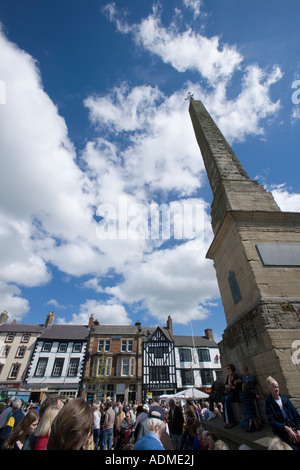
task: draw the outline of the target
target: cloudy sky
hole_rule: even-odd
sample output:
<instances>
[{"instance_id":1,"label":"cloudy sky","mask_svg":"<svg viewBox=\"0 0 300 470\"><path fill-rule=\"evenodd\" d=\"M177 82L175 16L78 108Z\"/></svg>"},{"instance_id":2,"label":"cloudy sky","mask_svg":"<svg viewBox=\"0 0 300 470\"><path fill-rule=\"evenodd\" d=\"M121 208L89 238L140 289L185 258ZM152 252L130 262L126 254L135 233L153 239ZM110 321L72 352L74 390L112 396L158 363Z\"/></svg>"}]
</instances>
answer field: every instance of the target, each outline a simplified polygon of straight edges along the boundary
<instances>
[{"instance_id":1,"label":"cloudy sky","mask_svg":"<svg viewBox=\"0 0 300 470\"><path fill-rule=\"evenodd\" d=\"M0 274L0 309L9 311L10 319L25 323L43 323L49 310L55 310L57 323L86 324L91 313L103 324L134 324L138 319L144 325L165 325L168 315L172 316L175 334L203 334L204 328L211 328L219 340L226 325L212 262L205 257L212 240L210 221L211 192L188 112L188 92L201 99L227 138L248 174L271 191L282 210L300 211L299 158L300 100L300 4L298 0L189 0L157 1L117 0L111 3L100 0L1 0L0 9Z\"/></svg>"}]
</instances>

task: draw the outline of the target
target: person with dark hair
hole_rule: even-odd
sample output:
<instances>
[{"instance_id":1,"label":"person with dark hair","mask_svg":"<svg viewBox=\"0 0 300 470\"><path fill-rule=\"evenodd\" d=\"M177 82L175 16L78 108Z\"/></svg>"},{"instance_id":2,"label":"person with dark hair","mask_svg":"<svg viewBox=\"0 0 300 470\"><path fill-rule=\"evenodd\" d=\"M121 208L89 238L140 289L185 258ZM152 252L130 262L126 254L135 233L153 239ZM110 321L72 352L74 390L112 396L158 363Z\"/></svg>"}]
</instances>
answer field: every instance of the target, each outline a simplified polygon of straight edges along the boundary
<instances>
[{"instance_id":1,"label":"person with dark hair","mask_svg":"<svg viewBox=\"0 0 300 470\"><path fill-rule=\"evenodd\" d=\"M70 400L59 412L53 421L51 427L51 431L46 450L77 450L94 449L93 438L93 429L94 417L92 407L82 398L75 398L77 399Z\"/></svg>"},{"instance_id":2,"label":"person with dark hair","mask_svg":"<svg viewBox=\"0 0 300 470\"><path fill-rule=\"evenodd\" d=\"M234 365L230 363L226 366L228 372L225 383L225 390L224 394L222 398L223 410L223 418L225 422L225 426L224 427L229 429L233 427L236 423L235 422L234 414L232 404L234 402L239 402L239 392L241 388L240 378L238 374L236 373L236 369Z\"/></svg>"},{"instance_id":3,"label":"person with dark hair","mask_svg":"<svg viewBox=\"0 0 300 470\"><path fill-rule=\"evenodd\" d=\"M36 410L30 409L24 416L5 441L2 447L2 450L21 450L27 437L35 430L38 424L39 420L39 415Z\"/></svg>"},{"instance_id":4,"label":"person with dark hair","mask_svg":"<svg viewBox=\"0 0 300 470\"><path fill-rule=\"evenodd\" d=\"M211 392L209 396L209 410L212 412L216 411L215 410L215 403L216 405L223 400L222 399L222 398L225 391L225 385L222 379L218 378L212 383Z\"/></svg>"},{"instance_id":5,"label":"person with dark hair","mask_svg":"<svg viewBox=\"0 0 300 470\"><path fill-rule=\"evenodd\" d=\"M183 429L184 419L183 414L181 410L175 403L174 399L169 399L169 406L168 421L170 436L172 440L173 448L175 450L179 450L181 442L183 435Z\"/></svg>"},{"instance_id":6,"label":"person with dark hair","mask_svg":"<svg viewBox=\"0 0 300 470\"><path fill-rule=\"evenodd\" d=\"M103 427L103 431L101 439L101 450L106 450L106 446L110 451L112 446L113 431L115 420L115 412L112 407L113 403L111 401L107 403L107 410L105 414L105 417Z\"/></svg>"}]
</instances>

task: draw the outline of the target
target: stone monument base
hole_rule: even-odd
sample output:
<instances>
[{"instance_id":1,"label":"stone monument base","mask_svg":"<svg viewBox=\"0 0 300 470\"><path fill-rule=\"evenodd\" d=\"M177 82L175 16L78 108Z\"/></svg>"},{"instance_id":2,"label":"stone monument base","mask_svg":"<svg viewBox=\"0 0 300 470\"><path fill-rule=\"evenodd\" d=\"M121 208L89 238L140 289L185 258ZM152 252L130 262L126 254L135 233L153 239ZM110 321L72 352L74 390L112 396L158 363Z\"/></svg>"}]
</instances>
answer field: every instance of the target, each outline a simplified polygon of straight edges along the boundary
<instances>
[{"instance_id":1,"label":"stone monument base","mask_svg":"<svg viewBox=\"0 0 300 470\"><path fill-rule=\"evenodd\" d=\"M296 408L300 411L299 387L300 383L300 296L299 299L285 300L281 298L261 302L253 309L239 318L225 329L222 340L219 344L220 354L223 368L227 363L233 363L239 371L242 364L247 364L250 371L259 381L263 393L266 397L269 393L266 387L266 378L271 375L278 381L280 388L280 393L290 398Z\"/></svg>"}]
</instances>

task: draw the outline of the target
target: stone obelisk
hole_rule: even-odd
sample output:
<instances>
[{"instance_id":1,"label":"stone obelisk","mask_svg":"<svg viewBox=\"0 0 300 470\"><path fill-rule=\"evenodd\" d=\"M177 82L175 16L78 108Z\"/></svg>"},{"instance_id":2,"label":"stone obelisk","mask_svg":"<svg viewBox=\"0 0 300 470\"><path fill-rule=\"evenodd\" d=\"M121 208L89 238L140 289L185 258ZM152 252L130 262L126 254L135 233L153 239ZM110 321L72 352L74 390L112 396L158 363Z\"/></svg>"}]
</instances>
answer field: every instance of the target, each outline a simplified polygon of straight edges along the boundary
<instances>
[{"instance_id":1,"label":"stone obelisk","mask_svg":"<svg viewBox=\"0 0 300 470\"><path fill-rule=\"evenodd\" d=\"M257 376L262 388L266 394L265 380L269 375L274 376L280 385L281 393L291 397L295 405L300 409L300 213L286 212L281 211L271 193L267 192L258 182L251 180L230 146L201 101L191 100L189 109L192 122L213 194L213 200L211 208L211 221L214 234L214 238L206 257L213 260L227 324L222 340L219 344L223 367L228 363L233 363L239 368L243 363L247 364L251 372Z\"/></svg>"}]
</instances>

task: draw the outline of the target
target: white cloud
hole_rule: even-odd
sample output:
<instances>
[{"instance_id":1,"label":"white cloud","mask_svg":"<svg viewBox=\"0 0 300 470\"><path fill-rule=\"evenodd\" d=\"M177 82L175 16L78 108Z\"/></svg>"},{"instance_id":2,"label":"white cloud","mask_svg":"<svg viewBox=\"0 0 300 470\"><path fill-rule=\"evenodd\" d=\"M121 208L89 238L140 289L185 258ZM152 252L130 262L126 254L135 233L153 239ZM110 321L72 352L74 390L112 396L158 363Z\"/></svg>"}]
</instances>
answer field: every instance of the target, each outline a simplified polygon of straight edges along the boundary
<instances>
[{"instance_id":1,"label":"white cloud","mask_svg":"<svg viewBox=\"0 0 300 470\"><path fill-rule=\"evenodd\" d=\"M160 57L163 62L171 64L177 71L182 72L189 70L194 70L198 72L206 79L210 85L215 85L221 80L226 80L230 78L234 72L239 68L243 58L241 54L237 51L235 46L221 45L218 36L208 38L202 35L195 33L191 28L181 33L176 27L173 22L169 27L164 27L160 18L160 11L154 7L153 13L139 23L130 26L120 12L117 11L114 3L107 5L106 10L110 21L114 21L119 31L127 34L131 32L137 45ZM194 12L199 12L200 3L193 1ZM191 7L192 3L190 0L187 4Z\"/></svg>"},{"instance_id":2,"label":"white cloud","mask_svg":"<svg viewBox=\"0 0 300 470\"><path fill-rule=\"evenodd\" d=\"M287 187L285 183L279 185L272 185L269 189L272 193L276 202L279 206L282 211L291 212L300 212L300 194L298 193L291 192L291 189Z\"/></svg>"},{"instance_id":3,"label":"white cloud","mask_svg":"<svg viewBox=\"0 0 300 470\"><path fill-rule=\"evenodd\" d=\"M206 303L219 295L214 269L211 262L205 258L205 253L204 245L195 240L169 249L161 250L145 256L144 262L127 271L124 282L115 287L106 289L107 293L113 294L118 301L127 303L142 302L142 307L148 310L150 316L160 321L164 321L168 315L171 315L174 322L187 324L190 320L203 319L209 315L209 308Z\"/></svg>"},{"instance_id":4,"label":"white cloud","mask_svg":"<svg viewBox=\"0 0 300 470\"><path fill-rule=\"evenodd\" d=\"M56 299L51 299L46 302L46 305L51 305L55 307L57 309L65 309L66 307L64 305L60 304L59 303Z\"/></svg>"},{"instance_id":5,"label":"white cloud","mask_svg":"<svg viewBox=\"0 0 300 470\"><path fill-rule=\"evenodd\" d=\"M20 321L24 315L28 313L30 309L29 304L27 299L21 297L21 290L14 285L4 283L0 280L0 297L1 301L0 306L1 313L4 309L8 312L9 316L8 323L10 323L14 320Z\"/></svg>"},{"instance_id":6,"label":"white cloud","mask_svg":"<svg viewBox=\"0 0 300 470\"><path fill-rule=\"evenodd\" d=\"M192 10L194 14L194 18L196 18L200 16L201 14L201 8L203 5L203 0L183 0L184 6Z\"/></svg>"},{"instance_id":7,"label":"white cloud","mask_svg":"<svg viewBox=\"0 0 300 470\"><path fill-rule=\"evenodd\" d=\"M168 27L163 26L157 9L139 24L129 25L118 13L113 3L105 7L111 20L115 21L119 31L132 34L135 42L181 73L188 70L196 71L212 86L207 91L198 84L186 83L177 91L166 97L157 87L120 85L105 95L90 95L84 102L95 131L95 138L89 141L81 157L86 166L86 172L81 171L75 160L75 151L69 139L66 123L43 88L39 70L34 59L0 34L0 76L6 84L6 104L1 107L0 123L2 131L0 168L2 181L0 188L1 212L0 242L4 248L0 264L0 280L3 291L3 308L20 315L27 313L30 306L13 283L30 287L47 283L51 278L49 265L53 264L62 271L73 276L89 275L93 277L84 286L110 295L110 301L87 300L72 317L72 322L86 324L91 314L102 323L131 323L122 302L142 304L152 317L164 321L169 313L175 322L184 322L209 316L210 301L219 296L212 262L205 259L205 253L212 235L208 216L205 211L204 240L192 240L172 248L162 249L163 240L132 239L100 240L93 214L104 204L110 204L117 210L121 199L126 197L129 206L171 200L182 203L182 198L194 197L205 178L204 165L197 145L184 98L189 90L202 99L229 140L242 140L249 134L262 134L264 119L273 115L279 109L279 103L273 103L269 96L270 86L282 77L278 67L267 73L255 65L243 67L243 57L234 46L222 44L219 37L208 38L189 29L182 32L173 24ZM242 90L236 98L228 99L227 88L236 71L242 73ZM110 272L122 274L125 280L110 288L102 289L98 279ZM193 9L195 16L200 15L201 1L185 0L185 6ZM122 222L127 214L121 212L118 220Z\"/></svg>"},{"instance_id":8,"label":"white cloud","mask_svg":"<svg viewBox=\"0 0 300 470\"><path fill-rule=\"evenodd\" d=\"M65 318L58 318L57 321L58 324L88 324L90 316L93 314L94 320L98 320L100 324L105 325L128 325L133 324L127 313L123 305L116 303L105 303L101 301L93 300L87 300L84 304L80 305L80 309L78 314L74 313L70 322L66 322Z\"/></svg>"}]
</instances>

